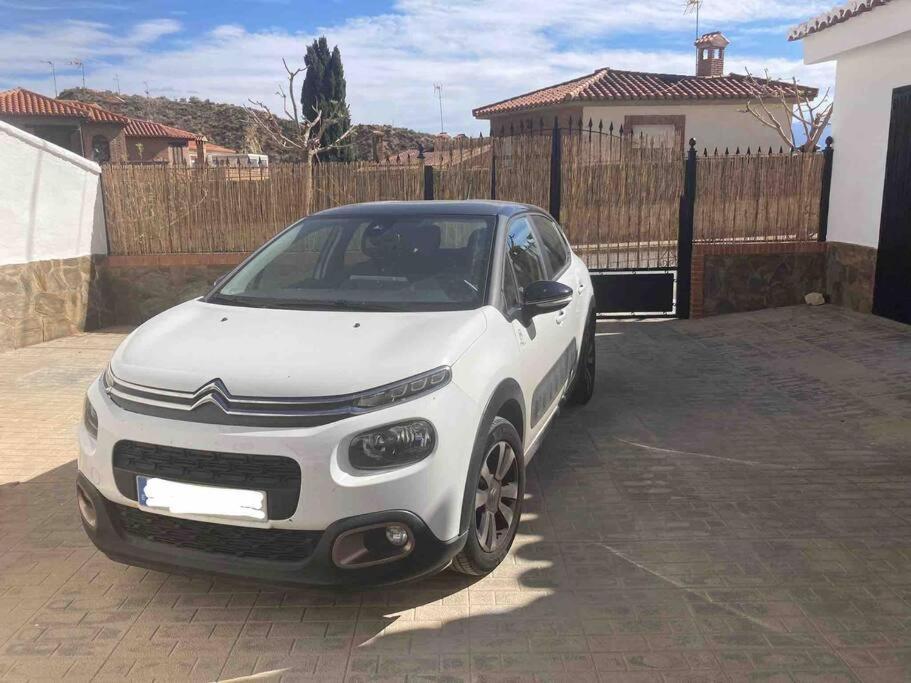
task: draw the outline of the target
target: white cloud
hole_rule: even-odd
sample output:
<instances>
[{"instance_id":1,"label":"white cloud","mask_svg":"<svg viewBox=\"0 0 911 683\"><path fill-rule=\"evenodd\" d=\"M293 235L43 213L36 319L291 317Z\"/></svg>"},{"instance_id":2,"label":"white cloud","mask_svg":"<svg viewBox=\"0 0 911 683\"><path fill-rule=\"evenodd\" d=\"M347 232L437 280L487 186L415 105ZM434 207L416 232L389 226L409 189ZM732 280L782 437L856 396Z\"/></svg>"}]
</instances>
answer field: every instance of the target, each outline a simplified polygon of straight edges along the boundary
<instances>
[{"instance_id":1,"label":"white cloud","mask_svg":"<svg viewBox=\"0 0 911 683\"><path fill-rule=\"evenodd\" d=\"M435 81L444 83L445 126L452 132L486 130L486 123L473 120L471 108L609 66L650 71L692 73L695 56L690 39L679 37L693 26L693 17L683 17L680 0L607 0L600 2L564 0L555 12L553 4L526 0L466 0L446 3L435 0L399 0L393 12L349 20L308 33L282 30L250 31L239 25L216 26L202 35L178 33L181 25L169 18L138 24L121 39L105 25L70 21L0 33L0 85L20 84L48 92L49 82L40 59L86 58L89 86L110 88L116 72L124 92L142 92L147 81L153 94L197 96L244 105L251 98L275 102L274 92L283 80L282 57L301 65L307 43L322 33L342 51L353 118L361 122L390 122L431 131L439 127L439 114L432 86ZM778 0L740 0L705 4L702 15L703 29L749 30L764 22L779 26L808 17L828 3ZM795 76L811 85L830 85L834 79L831 67L806 67L798 60L782 58L786 38L770 34L759 53L738 53L736 43L729 49L727 71L768 70L777 77ZM614 39L634 32L654 40L654 49L618 49L609 47ZM163 36L186 39L179 44L155 45Z\"/></svg>"},{"instance_id":2,"label":"white cloud","mask_svg":"<svg viewBox=\"0 0 911 683\"><path fill-rule=\"evenodd\" d=\"M66 20L50 24L27 25L16 30L10 29L0 30L0 80L8 81L17 76L44 73L49 69L43 62L50 60L56 62L59 69L65 69L66 62L77 58L86 62L87 70L94 66L90 61L109 60L116 58L131 58L140 56L144 50L166 35L178 33L181 29L180 23L171 19L158 19L135 24L124 36L104 23L74 20Z\"/></svg>"}]
</instances>

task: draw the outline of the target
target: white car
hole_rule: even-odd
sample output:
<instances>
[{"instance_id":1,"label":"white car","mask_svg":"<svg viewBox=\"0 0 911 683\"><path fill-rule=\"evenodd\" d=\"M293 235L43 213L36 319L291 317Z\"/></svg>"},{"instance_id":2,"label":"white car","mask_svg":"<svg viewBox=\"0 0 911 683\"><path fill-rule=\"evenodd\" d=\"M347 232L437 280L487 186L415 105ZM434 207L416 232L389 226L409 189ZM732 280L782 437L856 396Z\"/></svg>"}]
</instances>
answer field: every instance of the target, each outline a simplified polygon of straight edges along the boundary
<instances>
[{"instance_id":1,"label":"white car","mask_svg":"<svg viewBox=\"0 0 911 683\"><path fill-rule=\"evenodd\" d=\"M310 584L380 584L422 576L451 565L463 573L484 574L497 566L510 548L521 516L526 466L563 401L586 403L593 393L595 367L593 291L588 271L552 218L534 206L488 201L421 201L350 205L317 213L284 230L219 281L207 295L172 308L138 327L117 349L107 370L88 389L79 440L77 501L88 536L112 559L149 568L195 570Z\"/></svg>"}]
</instances>

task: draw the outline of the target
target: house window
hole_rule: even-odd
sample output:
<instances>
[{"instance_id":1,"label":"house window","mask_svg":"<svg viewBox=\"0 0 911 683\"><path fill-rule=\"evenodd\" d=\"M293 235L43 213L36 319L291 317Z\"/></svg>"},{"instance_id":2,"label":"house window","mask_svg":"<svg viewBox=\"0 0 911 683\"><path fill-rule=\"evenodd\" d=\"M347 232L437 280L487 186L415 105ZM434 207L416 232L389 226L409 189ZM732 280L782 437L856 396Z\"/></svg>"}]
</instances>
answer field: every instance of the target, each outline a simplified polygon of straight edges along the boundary
<instances>
[{"instance_id":1,"label":"house window","mask_svg":"<svg viewBox=\"0 0 911 683\"><path fill-rule=\"evenodd\" d=\"M111 162L110 144L108 138L102 135L95 135L92 139L92 159L99 164Z\"/></svg>"}]
</instances>

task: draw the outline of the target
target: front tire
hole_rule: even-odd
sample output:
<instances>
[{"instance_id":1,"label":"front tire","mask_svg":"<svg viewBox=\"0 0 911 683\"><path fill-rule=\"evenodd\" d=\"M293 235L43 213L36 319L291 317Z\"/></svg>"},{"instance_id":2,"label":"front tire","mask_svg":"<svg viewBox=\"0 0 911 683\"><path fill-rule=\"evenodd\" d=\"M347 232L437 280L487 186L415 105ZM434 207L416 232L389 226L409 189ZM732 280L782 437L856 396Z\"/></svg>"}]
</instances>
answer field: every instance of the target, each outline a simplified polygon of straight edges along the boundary
<instances>
[{"instance_id":1,"label":"front tire","mask_svg":"<svg viewBox=\"0 0 911 683\"><path fill-rule=\"evenodd\" d=\"M468 473L472 486L467 486L465 504L469 518L468 538L462 551L453 559L452 568L460 573L477 576L489 573L501 563L513 543L520 519L525 487L525 474L524 453L521 440L514 426L506 420L497 416L491 425L480 462L475 464Z\"/></svg>"}]
</instances>

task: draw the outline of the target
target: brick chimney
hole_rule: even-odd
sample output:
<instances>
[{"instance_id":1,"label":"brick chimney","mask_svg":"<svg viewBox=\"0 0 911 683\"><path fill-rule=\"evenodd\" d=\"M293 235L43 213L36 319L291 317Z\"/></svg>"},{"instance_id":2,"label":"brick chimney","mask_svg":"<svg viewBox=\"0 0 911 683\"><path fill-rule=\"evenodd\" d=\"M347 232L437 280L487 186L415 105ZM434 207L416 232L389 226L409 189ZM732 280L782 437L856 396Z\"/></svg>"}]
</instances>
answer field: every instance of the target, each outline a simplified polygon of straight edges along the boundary
<instances>
[{"instance_id":1,"label":"brick chimney","mask_svg":"<svg viewBox=\"0 0 911 683\"><path fill-rule=\"evenodd\" d=\"M723 76L724 72L724 50L731 42L720 32L711 32L703 35L694 43L697 50L697 63L696 76L703 77Z\"/></svg>"}]
</instances>

